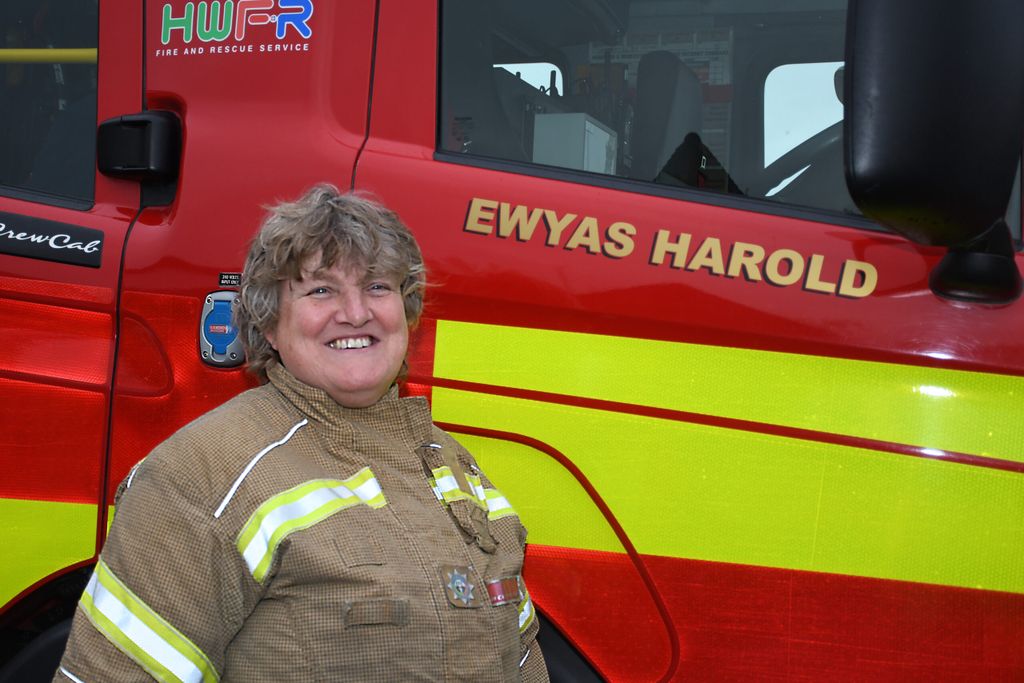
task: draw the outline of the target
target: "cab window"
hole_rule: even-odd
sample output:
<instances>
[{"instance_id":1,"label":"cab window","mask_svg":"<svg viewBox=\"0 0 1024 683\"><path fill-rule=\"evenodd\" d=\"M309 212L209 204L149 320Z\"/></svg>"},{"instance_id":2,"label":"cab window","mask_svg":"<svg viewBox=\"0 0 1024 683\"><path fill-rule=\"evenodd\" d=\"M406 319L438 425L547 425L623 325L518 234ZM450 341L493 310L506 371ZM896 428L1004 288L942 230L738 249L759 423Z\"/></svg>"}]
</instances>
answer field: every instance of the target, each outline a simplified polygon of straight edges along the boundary
<instances>
[{"instance_id":1,"label":"cab window","mask_svg":"<svg viewBox=\"0 0 1024 683\"><path fill-rule=\"evenodd\" d=\"M521 64L496 64L495 67L500 67L513 74L518 78L535 87L542 92L556 96L564 90L564 78L556 65L549 63L523 63Z\"/></svg>"},{"instance_id":2,"label":"cab window","mask_svg":"<svg viewBox=\"0 0 1024 683\"><path fill-rule=\"evenodd\" d=\"M19 196L27 194L36 201L60 203L73 200L83 204L92 202L94 191L97 88L97 2L93 0L27 0L0 4L0 192Z\"/></svg>"},{"instance_id":3,"label":"cab window","mask_svg":"<svg viewBox=\"0 0 1024 683\"><path fill-rule=\"evenodd\" d=\"M846 7L844 0L706 2L650 0L446 0L442 6L440 151L629 179L663 186L699 189L709 197L730 195L854 214L858 213L846 191L842 165L841 110L833 76L841 71ZM542 78L506 65L544 64ZM562 85L553 88L546 74L558 74Z\"/></svg>"},{"instance_id":4,"label":"cab window","mask_svg":"<svg viewBox=\"0 0 1024 683\"><path fill-rule=\"evenodd\" d=\"M843 121L842 88L843 62L830 63L788 64L777 67L769 73L764 85L764 162L766 167L817 135ZM768 192L766 196L773 196L810 167L806 165Z\"/></svg>"}]
</instances>

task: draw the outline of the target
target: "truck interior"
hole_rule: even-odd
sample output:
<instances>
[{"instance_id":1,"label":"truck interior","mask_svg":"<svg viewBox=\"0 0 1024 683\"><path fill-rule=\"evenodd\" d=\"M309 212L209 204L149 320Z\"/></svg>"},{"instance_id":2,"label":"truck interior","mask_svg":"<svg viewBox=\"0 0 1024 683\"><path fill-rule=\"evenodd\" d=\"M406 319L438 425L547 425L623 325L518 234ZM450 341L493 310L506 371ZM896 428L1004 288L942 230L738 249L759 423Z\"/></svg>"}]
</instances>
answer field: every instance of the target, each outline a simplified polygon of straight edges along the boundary
<instances>
[{"instance_id":1,"label":"truck interior","mask_svg":"<svg viewBox=\"0 0 1024 683\"><path fill-rule=\"evenodd\" d=\"M757 0L448 0L442 3L441 77L438 146L439 151L628 179L825 211L839 217L861 216L846 188L843 167L843 72L846 0L808 0L768 3ZM1020 236L1019 181L1007 218L1016 238Z\"/></svg>"},{"instance_id":2,"label":"truck interior","mask_svg":"<svg viewBox=\"0 0 1024 683\"><path fill-rule=\"evenodd\" d=\"M0 187L9 188L5 193L16 194L20 191L77 202L82 209L92 204L95 173L95 136L97 109L97 4L62 1L45 3L4 3L0 8L0 145Z\"/></svg>"}]
</instances>

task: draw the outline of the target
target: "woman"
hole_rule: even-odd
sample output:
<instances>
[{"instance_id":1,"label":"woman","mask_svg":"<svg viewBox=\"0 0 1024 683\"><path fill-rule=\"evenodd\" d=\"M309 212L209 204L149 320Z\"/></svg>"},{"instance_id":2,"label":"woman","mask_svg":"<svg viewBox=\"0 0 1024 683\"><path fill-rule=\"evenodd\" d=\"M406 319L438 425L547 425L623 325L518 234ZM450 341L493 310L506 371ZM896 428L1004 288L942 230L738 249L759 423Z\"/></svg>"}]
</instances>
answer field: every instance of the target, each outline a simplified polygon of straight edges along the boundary
<instances>
[{"instance_id":1,"label":"woman","mask_svg":"<svg viewBox=\"0 0 1024 683\"><path fill-rule=\"evenodd\" d=\"M395 382L404 367L409 331L421 314L425 281L422 257L412 235L395 214L370 201L321 184L296 202L275 206L254 241L245 266L237 322L246 343L250 369L267 381L185 426L138 464L119 491L118 511L99 562L77 610L69 643L54 681L123 681L145 679L195 681L470 681L547 680L532 605L520 578L525 531L514 512L457 442L434 425L424 399L399 397Z\"/></svg>"}]
</instances>

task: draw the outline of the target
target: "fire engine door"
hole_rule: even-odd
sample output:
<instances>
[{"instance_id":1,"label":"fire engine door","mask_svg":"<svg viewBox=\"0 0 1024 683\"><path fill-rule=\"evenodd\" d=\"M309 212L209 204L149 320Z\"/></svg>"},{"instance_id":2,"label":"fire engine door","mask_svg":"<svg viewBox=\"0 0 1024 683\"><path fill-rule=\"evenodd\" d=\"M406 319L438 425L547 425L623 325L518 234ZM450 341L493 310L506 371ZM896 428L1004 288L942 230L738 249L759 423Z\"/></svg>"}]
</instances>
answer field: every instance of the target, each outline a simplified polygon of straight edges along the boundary
<instances>
[{"instance_id":1,"label":"fire engine door","mask_svg":"<svg viewBox=\"0 0 1024 683\"><path fill-rule=\"evenodd\" d=\"M95 154L97 122L139 109L141 96L141 5L132 3L29 0L0 6L0 244L0 406L0 539L6 559L0 572L0 606L46 576L94 556L98 524L103 521L101 480L104 470L110 392L116 349L118 286L123 244L138 209L138 184L110 179L96 172Z\"/></svg>"}]
</instances>

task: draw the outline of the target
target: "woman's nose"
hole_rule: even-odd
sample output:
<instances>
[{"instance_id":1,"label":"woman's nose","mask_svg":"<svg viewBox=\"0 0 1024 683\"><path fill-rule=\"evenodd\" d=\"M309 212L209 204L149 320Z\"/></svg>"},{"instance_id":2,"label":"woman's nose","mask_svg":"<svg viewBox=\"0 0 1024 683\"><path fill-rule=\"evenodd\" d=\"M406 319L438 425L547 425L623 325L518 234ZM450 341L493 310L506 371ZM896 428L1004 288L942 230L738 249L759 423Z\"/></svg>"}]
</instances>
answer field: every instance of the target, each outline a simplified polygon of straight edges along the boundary
<instances>
[{"instance_id":1,"label":"woman's nose","mask_svg":"<svg viewBox=\"0 0 1024 683\"><path fill-rule=\"evenodd\" d=\"M356 327L359 327L370 321L373 317L372 311L362 292L348 292L339 296L339 304L336 311L335 317L337 322L342 323L346 323Z\"/></svg>"}]
</instances>

